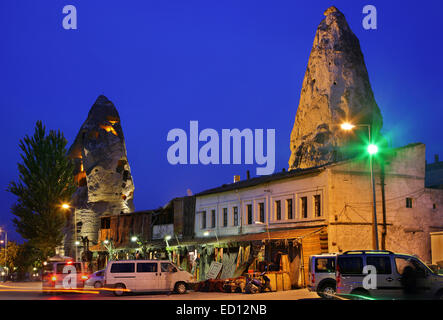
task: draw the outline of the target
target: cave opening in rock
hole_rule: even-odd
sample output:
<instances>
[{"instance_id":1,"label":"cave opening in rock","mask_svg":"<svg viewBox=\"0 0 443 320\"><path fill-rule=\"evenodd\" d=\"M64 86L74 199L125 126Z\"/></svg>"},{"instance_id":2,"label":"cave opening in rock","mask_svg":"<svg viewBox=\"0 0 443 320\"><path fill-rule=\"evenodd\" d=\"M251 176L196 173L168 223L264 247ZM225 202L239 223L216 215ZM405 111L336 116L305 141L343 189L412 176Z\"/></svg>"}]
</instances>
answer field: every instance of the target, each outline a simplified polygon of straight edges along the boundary
<instances>
[{"instance_id":1,"label":"cave opening in rock","mask_svg":"<svg viewBox=\"0 0 443 320\"><path fill-rule=\"evenodd\" d=\"M116 131L113 127L112 125L106 125L100 124L100 128L106 131L106 132L110 132L116 136L118 136L117 132Z\"/></svg>"},{"instance_id":2,"label":"cave opening in rock","mask_svg":"<svg viewBox=\"0 0 443 320\"><path fill-rule=\"evenodd\" d=\"M124 170L125 166L127 163L127 161L122 159L120 160L118 160L116 170L117 173L122 173Z\"/></svg>"}]
</instances>

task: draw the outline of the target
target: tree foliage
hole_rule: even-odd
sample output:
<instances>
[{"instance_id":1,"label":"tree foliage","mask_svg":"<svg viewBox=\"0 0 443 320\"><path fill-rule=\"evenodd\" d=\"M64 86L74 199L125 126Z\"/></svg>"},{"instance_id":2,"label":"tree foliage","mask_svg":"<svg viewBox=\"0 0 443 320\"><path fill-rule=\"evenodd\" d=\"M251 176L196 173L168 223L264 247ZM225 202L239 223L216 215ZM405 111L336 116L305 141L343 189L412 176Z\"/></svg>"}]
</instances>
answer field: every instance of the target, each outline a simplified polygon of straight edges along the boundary
<instances>
[{"instance_id":1,"label":"tree foliage","mask_svg":"<svg viewBox=\"0 0 443 320\"><path fill-rule=\"evenodd\" d=\"M0 249L0 266L4 266L8 268L8 270L14 270L15 267L16 269L16 259L19 253L19 246L17 243L10 241L12 242L8 242L8 245Z\"/></svg>"},{"instance_id":2,"label":"tree foliage","mask_svg":"<svg viewBox=\"0 0 443 320\"><path fill-rule=\"evenodd\" d=\"M28 243L18 244L14 241L10 241L7 246L0 248L0 267L7 267L8 274L16 273L18 279L24 279L26 272L30 272L33 267L41 268L42 264L40 253L38 250L32 247Z\"/></svg>"},{"instance_id":3,"label":"tree foliage","mask_svg":"<svg viewBox=\"0 0 443 320\"><path fill-rule=\"evenodd\" d=\"M27 135L20 141L19 146L22 151L21 155L22 163L18 163L19 182L11 182L7 190L18 197L17 201L12 208L12 212L16 217L13 221L19 234L25 239L29 240L29 245L39 250L43 258L53 254L55 247L61 244L63 237L62 230L66 220L66 213L61 208L62 202L69 202L75 189L74 178L74 164L66 155L66 149L67 141L61 132L51 130L46 135L46 129L40 120L36 124L34 135L30 137Z\"/></svg>"}]
</instances>

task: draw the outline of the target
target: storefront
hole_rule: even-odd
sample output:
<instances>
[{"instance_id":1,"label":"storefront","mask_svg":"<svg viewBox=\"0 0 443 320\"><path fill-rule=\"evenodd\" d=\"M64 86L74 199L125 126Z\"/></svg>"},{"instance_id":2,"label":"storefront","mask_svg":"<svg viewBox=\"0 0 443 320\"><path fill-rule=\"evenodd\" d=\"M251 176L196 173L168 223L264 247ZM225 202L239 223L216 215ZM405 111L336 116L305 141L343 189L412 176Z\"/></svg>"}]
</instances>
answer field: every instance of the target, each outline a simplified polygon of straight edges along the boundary
<instances>
[{"instance_id":1,"label":"storefront","mask_svg":"<svg viewBox=\"0 0 443 320\"><path fill-rule=\"evenodd\" d=\"M208 273L213 262L219 262L223 266L215 278L219 279L227 279L239 277L246 273L253 274L265 272L269 274L278 273L290 282L288 286L293 288L306 286L308 269L307 265L310 255L328 252L327 241L327 234L325 227L293 229L226 237L218 239L205 239L206 243L199 243L196 247L196 254L193 272L197 280L203 281L208 279Z\"/></svg>"}]
</instances>

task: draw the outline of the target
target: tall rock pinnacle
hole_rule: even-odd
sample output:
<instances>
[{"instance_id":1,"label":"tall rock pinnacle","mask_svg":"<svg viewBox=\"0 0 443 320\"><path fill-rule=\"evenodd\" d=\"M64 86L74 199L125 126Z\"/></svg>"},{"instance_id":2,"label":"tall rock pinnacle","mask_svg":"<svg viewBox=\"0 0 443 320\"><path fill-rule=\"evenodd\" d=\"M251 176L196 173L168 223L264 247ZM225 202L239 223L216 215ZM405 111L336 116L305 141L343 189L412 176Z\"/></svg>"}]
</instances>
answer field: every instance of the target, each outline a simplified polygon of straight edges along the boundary
<instances>
[{"instance_id":1,"label":"tall rock pinnacle","mask_svg":"<svg viewBox=\"0 0 443 320\"><path fill-rule=\"evenodd\" d=\"M95 245L100 225L100 217L135 211L134 210L133 201L134 186L127 157L125 142L118 112L114 104L101 94L91 108L87 117L68 152L68 156L73 159L76 165L75 178L78 188L73 197L73 204L77 217L78 240L82 237L87 237ZM71 242L68 246L72 245L72 238L67 240ZM65 251L67 241L65 239Z\"/></svg>"},{"instance_id":2,"label":"tall rock pinnacle","mask_svg":"<svg viewBox=\"0 0 443 320\"><path fill-rule=\"evenodd\" d=\"M379 131L382 126L382 116L374 98L359 41L349 27L343 14L336 7L330 7L324 13L325 17L318 26L303 82L300 99L290 141L291 154L289 162L289 170L316 166L321 165L337 160L337 153L341 147L352 143L352 135L341 131L340 124L345 121L349 121L355 124L371 124L373 134Z\"/></svg>"}]
</instances>

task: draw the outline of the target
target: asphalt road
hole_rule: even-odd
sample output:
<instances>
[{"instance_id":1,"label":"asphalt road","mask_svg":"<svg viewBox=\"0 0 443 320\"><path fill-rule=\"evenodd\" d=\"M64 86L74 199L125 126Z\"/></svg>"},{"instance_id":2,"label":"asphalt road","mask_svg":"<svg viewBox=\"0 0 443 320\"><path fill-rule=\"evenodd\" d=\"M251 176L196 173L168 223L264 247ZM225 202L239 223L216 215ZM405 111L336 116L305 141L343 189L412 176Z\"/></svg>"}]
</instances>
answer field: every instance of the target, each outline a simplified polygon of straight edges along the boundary
<instances>
[{"instance_id":1,"label":"asphalt road","mask_svg":"<svg viewBox=\"0 0 443 320\"><path fill-rule=\"evenodd\" d=\"M303 289L275 292L270 292L258 294L225 293L215 292L200 292L188 291L188 293L180 295L176 294L157 293L137 294L130 294L120 297L115 297L111 292L100 292L93 288L85 288L86 293L71 293L43 294L41 291L41 282L7 282L5 283L0 283L0 300L110 300L201 300L288 300L311 299L319 299L316 293L309 292L307 289Z\"/></svg>"}]
</instances>

